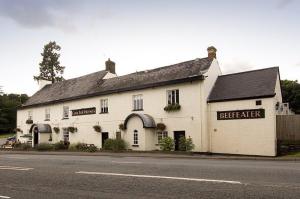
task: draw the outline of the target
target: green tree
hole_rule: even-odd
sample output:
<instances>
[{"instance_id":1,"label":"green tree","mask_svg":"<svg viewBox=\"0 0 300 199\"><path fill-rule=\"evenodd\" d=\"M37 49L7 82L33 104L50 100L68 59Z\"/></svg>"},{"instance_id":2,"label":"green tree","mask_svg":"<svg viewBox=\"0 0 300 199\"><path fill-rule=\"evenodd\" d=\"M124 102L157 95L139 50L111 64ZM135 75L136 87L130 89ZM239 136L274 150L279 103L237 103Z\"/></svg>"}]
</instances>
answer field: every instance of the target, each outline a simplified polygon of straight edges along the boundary
<instances>
[{"instance_id":1,"label":"green tree","mask_svg":"<svg viewBox=\"0 0 300 199\"><path fill-rule=\"evenodd\" d=\"M39 64L40 68L40 73L38 76L34 76L34 80L45 80L50 81L53 83L58 82L64 80L63 75L65 67L60 65L60 61L59 60L60 56L59 52L62 48L54 41L50 41L49 43L45 45L42 54L41 52L42 57L43 57L41 62Z\"/></svg>"},{"instance_id":2,"label":"green tree","mask_svg":"<svg viewBox=\"0 0 300 199\"><path fill-rule=\"evenodd\" d=\"M20 95L16 94L2 94L4 95L0 95L0 133L3 132L12 132L16 127L16 117L17 107L18 107L25 102L28 98L29 97L25 94Z\"/></svg>"},{"instance_id":3,"label":"green tree","mask_svg":"<svg viewBox=\"0 0 300 199\"><path fill-rule=\"evenodd\" d=\"M286 80L282 80L281 82L282 92L283 102L288 102L290 106L291 110L297 114L300 114L300 85L296 79L296 81Z\"/></svg>"}]
</instances>

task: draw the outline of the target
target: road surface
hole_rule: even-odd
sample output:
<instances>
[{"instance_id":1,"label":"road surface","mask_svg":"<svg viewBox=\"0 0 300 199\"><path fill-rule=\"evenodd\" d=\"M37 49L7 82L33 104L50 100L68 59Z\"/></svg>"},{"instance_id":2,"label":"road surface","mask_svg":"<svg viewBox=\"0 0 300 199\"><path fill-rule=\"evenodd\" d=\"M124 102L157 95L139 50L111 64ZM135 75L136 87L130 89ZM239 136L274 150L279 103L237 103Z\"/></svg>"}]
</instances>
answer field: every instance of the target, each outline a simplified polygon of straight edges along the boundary
<instances>
[{"instance_id":1,"label":"road surface","mask_svg":"<svg viewBox=\"0 0 300 199\"><path fill-rule=\"evenodd\" d=\"M125 157L112 156L78 156L56 155L24 155L0 154L0 198L60 198L131 198L211 198L300 198L300 162L278 161L240 160L187 159L173 158Z\"/></svg>"}]
</instances>

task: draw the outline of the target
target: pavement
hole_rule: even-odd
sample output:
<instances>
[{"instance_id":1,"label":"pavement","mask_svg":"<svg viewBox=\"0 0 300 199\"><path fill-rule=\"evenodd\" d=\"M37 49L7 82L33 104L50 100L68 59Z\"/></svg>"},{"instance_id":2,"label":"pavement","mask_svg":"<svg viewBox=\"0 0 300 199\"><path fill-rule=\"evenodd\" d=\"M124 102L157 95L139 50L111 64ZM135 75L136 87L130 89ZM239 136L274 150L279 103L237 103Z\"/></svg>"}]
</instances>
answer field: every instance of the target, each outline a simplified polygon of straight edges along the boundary
<instances>
[{"instance_id":1,"label":"pavement","mask_svg":"<svg viewBox=\"0 0 300 199\"><path fill-rule=\"evenodd\" d=\"M1 146L6 143L6 139L7 141L6 137L5 139L0 139L0 146Z\"/></svg>"},{"instance_id":2,"label":"pavement","mask_svg":"<svg viewBox=\"0 0 300 199\"><path fill-rule=\"evenodd\" d=\"M0 198L73 198L131 198L215 198L300 198L300 162L294 161L248 160L213 159L158 157L121 156L99 155L95 156L87 155L50 155L45 153L33 154L11 154L1 152L0 157Z\"/></svg>"},{"instance_id":3,"label":"pavement","mask_svg":"<svg viewBox=\"0 0 300 199\"><path fill-rule=\"evenodd\" d=\"M79 156L102 156L125 157L142 157L165 158L174 158L197 159L213 159L236 160L256 160L279 161L300 161L300 157L282 156L275 157L259 156L232 155L224 154L209 154L197 153L175 152L137 152L104 152L104 151L92 153L84 152L62 151L37 151L31 150L33 151L11 150L0 150L0 154L13 154L42 155L40 154L47 155L56 155Z\"/></svg>"}]
</instances>

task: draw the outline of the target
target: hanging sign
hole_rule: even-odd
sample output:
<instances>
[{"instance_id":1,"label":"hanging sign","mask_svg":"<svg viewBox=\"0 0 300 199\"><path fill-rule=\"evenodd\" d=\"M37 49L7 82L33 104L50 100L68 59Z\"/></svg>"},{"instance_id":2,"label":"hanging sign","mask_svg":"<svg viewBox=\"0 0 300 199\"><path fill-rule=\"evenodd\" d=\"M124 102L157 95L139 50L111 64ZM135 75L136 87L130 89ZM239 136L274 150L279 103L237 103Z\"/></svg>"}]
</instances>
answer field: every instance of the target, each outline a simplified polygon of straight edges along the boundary
<instances>
[{"instance_id":1,"label":"hanging sign","mask_svg":"<svg viewBox=\"0 0 300 199\"><path fill-rule=\"evenodd\" d=\"M243 119L254 119L265 118L265 109L250 109L246 110L241 110L223 111L217 111L217 120L226 120Z\"/></svg>"},{"instance_id":2,"label":"hanging sign","mask_svg":"<svg viewBox=\"0 0 300 199\"><path fill-rule=\"evenodd\" d=\"M94 107L90 108L88 108L80 109L72 110L72 116L78 116L83 115L96 114L96 108Z\"/></svg>"}]
</instances>

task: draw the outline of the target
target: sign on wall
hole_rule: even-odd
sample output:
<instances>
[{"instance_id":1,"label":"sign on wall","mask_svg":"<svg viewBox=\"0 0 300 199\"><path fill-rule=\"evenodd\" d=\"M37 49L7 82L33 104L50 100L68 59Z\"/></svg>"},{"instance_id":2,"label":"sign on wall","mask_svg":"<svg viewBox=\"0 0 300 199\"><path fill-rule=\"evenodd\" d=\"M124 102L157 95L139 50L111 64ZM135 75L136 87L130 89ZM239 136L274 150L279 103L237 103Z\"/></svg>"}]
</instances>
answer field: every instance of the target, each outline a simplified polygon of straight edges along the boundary
<instances>
[{"instance_id":1,"label":"sign on wall","mask_svg":"<svg viewBox=\"0 0 300 199\"><path fill-rule=\"evenodd\" d=\"M217 120L226 120L243 119L254 119L265 118L265 109L250 109L246 110L241 110L223 111L217 111Z\"/></svg>"},{"instance_id":2,"label":"sign on wall","mask_svg":"<svg viewBox=\"0 0 300 199\"><path fill-rule=\"evenodd\" d=\"M90 108L88 108L80 109L72 110L72 116L78 116L83 115L96 114L96 108L94 107Z\"/></svg>"}]
</instances>

